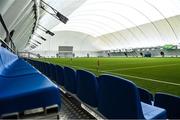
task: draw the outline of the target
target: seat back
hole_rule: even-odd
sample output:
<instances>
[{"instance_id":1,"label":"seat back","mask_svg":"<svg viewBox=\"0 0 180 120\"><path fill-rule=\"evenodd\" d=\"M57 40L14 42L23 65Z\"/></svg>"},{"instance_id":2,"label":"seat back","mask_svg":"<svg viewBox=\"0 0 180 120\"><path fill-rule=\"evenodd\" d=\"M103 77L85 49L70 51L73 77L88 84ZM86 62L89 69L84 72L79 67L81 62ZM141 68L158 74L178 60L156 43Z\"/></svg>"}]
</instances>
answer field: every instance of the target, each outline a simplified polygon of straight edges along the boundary
<instances>
[{"instance_id":1,"label":"seat back","mask_svg":"<svg viewBox=\"0 0 180 120\"><path fill-rule=\"evenodd\" d=\"M98 109L103 115L109 119L142 119L143 117L142 108L140 103L140 99L138 90L135 84L123 78L114 76L107 75L103 75L99 77L99 94Z\"/></svg>"},{"instance_id":2,"label":"seat back","mask_svg":"<svg viewBox=\"0 0 180 120\"><path fill-rule=\"evenodd\" d=\"M56 82L60 85L64 86L64 71L63 67L62 67L58 65L56 65Z\"/></svg>"},{"instance_id":3,"label":"seat back","mask_svg":"<svg viewBox=\"0 0 180 120\"><path fill-rule=\"evenodd\" d=\"M31 74L38 73L38 71L25 61L23 59L19 58L19 59L13 62L8 68L9 69L5 69L2 73L4 73L1 75L8 77L13 77L17 76L15 77L19 76Z\"/></svg>"},{"instance_id":4,"label":"seat back","mask_svg":"<svg viewBox=\"0 0 180 120\"><path fill-rule=\"evenodd\" d=\"M4 70L5 70L6 67L6 70L9 66L10 65L19 58L18 57L18 56L12 53L5 48L1 47L0 48L0 75L2 75Z\"/></svg>"},{"instance_id":5,"label":"seat back","mask_svg":"<svg viewBox=\"0 0 180 120\"><path fill-rule=\"evenodd\" d=\"M94 107L96 107L98 102L97 95L98 97L98 85L96 77L94 74L84 70L77 70L77 96L84 102Z\"/></svg>"},{"instance_id":6,"label":"seat back","mask_svg":"<svg viewBox=\"0 0 180 120\"><path fill-rule=\"evenodd\" d=\"M41 71L44 75L45 73L46 67L45 69L46 65L45 67L45 62L41 62L42 66L42 71Z\"/></svg>"},{"instance_id":7,"label":"seat back","mask_svg":"<svg viewBox=\"0 0 180 120\"><path fill-rule=\"evenodd\" d=\"M42 107L45 108L49 106L57 104L60 108L61 103L60 96L60 91L55 84L54 85L51 81L41 74L33 67L22 59L17 57L17 56L3 48L0 47L0 119L2 114L10 113L15 112L22 112L26 110ZM37 62L33 61L32 63L36 65L38 69L38 67L40 62ZM3 76L6 75L5 77Z\"/></svg>"},{"instance_id":8,"label":"seat back","mask_svg":"<svg viewBox=\"0 0 180 120\"><path fill-rule=\"evenodd\" d=\"M50 64L50 68L49 66L50 72L50 79L54 81L56 80L56 68L54 64Z\"/></svg>"},{"instance_id":9,"label":"seat back","mask_svg":"<svg viewBox=\"0 0 180 120\"><path fill-rule=\"evenodd\" d=\"M49 63L47 63L47 77L50 78L51 74L51 68L50 70L51 64Z\"/></svg>"},{"instance_id":10,"label":"seat back","mask_svg":"<svg viewBox=\"0 0 180 120\"><path fill-rule=\"evenodd\" d=\"M47 77L48 73L48 63L45 62L44 65L44 73Z\"/></svg>"},{"instance_id":11,"label":"seat back","mask_svg":"<svg viewBox=\"0 0 180 120\"><path fill-rule=\"evenodd\" d=\"M77 82L76 77L76 71L73 69L68 67L64 67L64 85L65 87L69 92L76 93Z\"/></svg>"},{"instance_id":12,"label":"seat back","mask_svg":"<svg viewBox=\"0 0 180 120\"><path fill-rule=\"evenodd\" d=\"M38 69L41 73L43 71L43 67L42 62L38 61L37 62L39 67Z\"/></svg>"},{"instance_id":13,"label":"seat back","mask_svg":"<svg viewBox=\"0 0 180 120\"><path fill-rule=\"evenodd\" d=\"M169 119L180 119L180 97L166 94L164 93L156 93L155 96L155 100L154 105L162 108L166 109L167 113L168 120Z\"/></svg>"},{"instance_id":14,"label":"seat back","mask_svg":"<svg viewBox=\"0 0 180 120\"><path fill-rule=\"evenodd\" d=\"M141 101L148 104L152 105L153 97L153 96L148 90L138 87L140 98Z\"/></svg>"}]
</instances>

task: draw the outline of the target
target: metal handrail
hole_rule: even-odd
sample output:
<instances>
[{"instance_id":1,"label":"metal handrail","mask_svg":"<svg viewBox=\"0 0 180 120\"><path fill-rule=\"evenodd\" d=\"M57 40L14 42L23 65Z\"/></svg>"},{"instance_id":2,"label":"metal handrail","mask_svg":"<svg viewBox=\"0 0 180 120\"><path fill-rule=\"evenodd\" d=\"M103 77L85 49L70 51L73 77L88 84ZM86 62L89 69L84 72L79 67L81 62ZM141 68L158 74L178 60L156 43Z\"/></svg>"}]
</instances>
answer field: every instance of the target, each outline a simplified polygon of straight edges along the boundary
<instances>
[{"instance_id":1,"label":"metal handrail","mask_svg":"<svg viewBox=\"0 0 180 120\"><path fill-rule=\"evenodd\" d=\"M5 23L1 14L0 15L0 21L6 33L6 38L10 40L10 47L5 41L4 42L1 38L0 41L7 49L16 54L17 52L16 51L16 47L13 41L12 40L12 39L7 28Z\"/></svg>"},{"instance_id":2,"label":"metal handrail","mask_svg":"<svg viewBox=\"0 0 180 120\"><path fill-rule=\"evenodd\" d=\"M13 49L10 47L9 46L6 42L1 39L0 38L0 43L4 45L5 47L6 48L12 52L16 54L17 52Z\"/></svg>"}]
</instances>

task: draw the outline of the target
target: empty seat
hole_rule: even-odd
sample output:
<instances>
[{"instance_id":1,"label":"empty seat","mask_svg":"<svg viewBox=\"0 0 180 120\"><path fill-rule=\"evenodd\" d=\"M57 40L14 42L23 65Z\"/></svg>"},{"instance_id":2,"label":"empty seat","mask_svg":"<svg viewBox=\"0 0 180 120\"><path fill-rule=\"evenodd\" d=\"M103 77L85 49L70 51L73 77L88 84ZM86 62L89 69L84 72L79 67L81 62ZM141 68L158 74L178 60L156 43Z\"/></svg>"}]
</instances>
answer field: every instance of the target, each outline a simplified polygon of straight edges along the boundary
<instances>
[{"instance_id":1,"label":"empty seat","mask_svg":"<svg viewBox=\"0 0 180 120\"><path fill-rule=\"evenodd\" d=\"M76 75L76 71L73 69L68 67L64 67L64 85L66 89L67 90L72 93L76 93L77 82Z\"/></svg>"},{"instance_id":2,"label":"empty seat","mask_svg":"<svg viewBox=\"0 0 180 120\"><path fill-rule=\"evenodd\" d=\"M1 73L1 76L5 76L10 77L19 76L28 74L39 73L38 70L37 70L34 68L29 64L22 59L20 58L18 59L9 66L8 69L4 69Z\"/></svg>"},{"instance_id":3,"label":"empty seat","mask_svg":"<svg viewBox=\"0 0 180 120\"><path fill-rule=\"evenodd\" d=\"M140 100L145 103L152 105L153 97L153 96L148 90L138 87L139 94L140 96Z\"/></svg>"},{"instance_id":4,"label":"empty seat","mask_svg":"<svg viewBox=\"0 0 180 120\"><path fill-rule=\"evenodd\" d=\"M9 78L4 78L0 77L0 92L1 90L0 99L0 115L7 113L16 112L23 112L24 110L42 107L44 108L47 106L53 105L56 104L60 107L60 92L58 88L49 80L45 77L37 73L36 74L32 74L24 76L13 77Z\"/></svg>"},{"instance_id":5,"label":"empty seat","mask_svg":"<svg viewBox=\"0 0 180 120\"><path fill-rule=\"evenodd\" d=\"M61 104L60 97L60 91L57 86L39 72L29 64L22 59L19 58L4 48L0 48L0 98L0 118L2 114L3 114L15 112L22 112L25 110L27 110L42 107L44 108L53 105L59 105L59 109Z\"/></svg>"},{"instance_id":6,"label":"empty seat","mask_svg":"<svg viewBox=\"0 0 180 120\"><path fill-rule=\"evenodd\" d=\"M37 69L39 69L39 65L38 65L37 61L33 61L33 66Z\"/></svg>"},{"instance_id":7,"label":"empty seat","mask_svg":"<svg viewBox=\"0 0 180 120\"><path fill-rule=\"evenodd\" d=\"M156 93L155 96L155 100L154 105L165 109L167 110L167 115L168 119L180 119L180 97L178 96L171 95L163 93Z\"/></svg>"},{"instance_id":8,"label":"empty seat","mask_svg":"<svg viewBox=\"0 0 180 120\"><path fill-rule=\"evenodd\" d=\"M50 70L50 79L54 81L56 80L56 68L54 64L50 64L49 68Z\"/></svg>"},{"instance_id":9,"label":"empty seat","mask_svg":"<svg viewBox=\"0 0 180 120\"><path fill-rule=\"evenodd\" d=\"M63 67L62 67L58 65L56 65L56 80L57 84L64 86L64 71Z\"/></svg>"},{"instance_id":10,"label":"empty seat","mask_svg":"<svg viewBox=\"0 0 180 120\"><path fill-rule=\"evenodd\" d=\"M37 61L39 65L38 71L39 70L41 72L43 72L43 66L42 62L38 61Z\"/></svg>"},{"instance_id":11,"label":"empty seat","mask_svg":"<svg viewBox=\"0 0 180 120\"><path fill-rule=\"evenodd\" d=\"M161 119L166 118L166 110L152 106L142 102L140 102L140 99L138 90L135 84L129 81L124 79L124 78L107 75L103 75L99 77L99 94L98 109L103 115L109 119L159 119L157 118Z\"/></svg>"},{"instance_id":12,"label":"empty seat","mask_svg":"<svg viewBox=\"0 0 180 120\"><path fill-rule=\"evenodd\" d=\"M42 73L45 74L46 70L46 68L44 67L46 67L44 62L42 62Z\"/></svg>"},{"instance_id":13,"label":"empty seat","mask_svg":"<svg viewBox=\"0 0 180 120\"><path fill-rule=\"evenodd\" d=\"M94 107L96 107L98 102L97 95L98 97L98 85L97 80L95 75L87 71L83 70L77 70L77 96L84 102Z\"/></svg>"},{"instance_id":14,"label":"empty seat","mask_svg":"<svg viewBox=\"0 0 180 120\"><path fill-rule=\"evenodd\" d=\"M49 79L51 76L51 68L50 70L51 64L49 63L47 63L47 75L46 75Z\"/></svg>"},{"instance_id":15,"label":"empty seat","mask_svg":"<svg viewBox=\"0 0 180 120\"><path fill-rule=\"evenodd\" d=\"M4 48L0 47L0 74L4 69L8 69L8 68L12 63L18 59L18 56L15 55Z\"/></svg>"},{"instance_id":16,"label":"empty seat","mask_svg":"<svg viewBox=\"0 0 180 120\"><path fill-rule=\"evenodd\" d=\"M44 62L44 75L48 76L47 75L48 69L48 63Z\"/></svg>"},{"instance_id":17,"label":"empty seat","mask_svg":"<svg viewBox=\"0 0 180 120\"><path fill-rule=\"evenodd\" d=\"M53 64L49 63L49 68L48 66L49 72L49 77L52 81L53 79Z\"/></svg>"},{"instance_id":18,"label":"empty seat","mask_svg":"<svg viewBox=\"0 0 180 120\"><path fill-rule=\"evenodd\" d=\"M45 63L45 74L48 78L49 71L49 67L48 69L49 65L48 63Z\"/></svg>"}]
</instances>

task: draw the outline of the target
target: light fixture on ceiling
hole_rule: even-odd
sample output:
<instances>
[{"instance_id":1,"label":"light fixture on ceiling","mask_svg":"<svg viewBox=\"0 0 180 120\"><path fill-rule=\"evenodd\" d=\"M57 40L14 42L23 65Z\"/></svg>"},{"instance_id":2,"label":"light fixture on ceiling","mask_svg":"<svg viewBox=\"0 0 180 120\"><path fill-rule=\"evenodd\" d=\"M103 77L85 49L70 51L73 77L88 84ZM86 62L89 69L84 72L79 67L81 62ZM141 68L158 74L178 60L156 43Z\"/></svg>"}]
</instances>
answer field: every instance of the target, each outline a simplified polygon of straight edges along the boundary
<instances>
[{"instance_id":1,"label":"light fixture on ceiling","mask_svg":"<svg viewBox=\"0 0 180 120\"><path fill-rule=\"evenodd\" d=\"M41 1L40 8L51 15L65 24L66 24L69 19L65 16L63 15L58 11L48 4L42 0ZM46 8L50 8L54 13L49 12Z\"/></svg>"},{"instance_id":2,"label":"light fixture on ceiling","mask_svg":"<svg viewBox=\"0 0 180 120\"><path fill-rule=\"evenodd\" d=\"M51 35L52 36L56 35L55 34L41 25L39 24L38 23L38 28L43 31L47 34Z\"/></svg>"},{"instance_id":3,"label":"light fixture on ceiling","mask_svg":"<svg viewBox=\"0 0 180 120\"><path fill-rule=\"evenodd\" d=\"M34 44L32 45L39 46L37 44L31 41L29 41L29 44Z\"/></svg>"},{"instance_id":4,"label":"light fixture on ceiling","mask_svg":"<svg viewBox=\"0 0 180 120\"><path fill-rule=\"evenodd\" d=\"M36 33L33 33L34 35L40 38L45 41L46 41L46 39L40 35Z\"/></svg>"},{"instance_id":5,"label":"light fixture on ceiling","mask_svg":"<svg viewBox=\"0 0 180 120\"><path fill-rule=\"evenodd\" d=\"M40 45L42 44L38 41L33 39L30 40L32 40L39 44Z\"/></svg>"}]
</instances>

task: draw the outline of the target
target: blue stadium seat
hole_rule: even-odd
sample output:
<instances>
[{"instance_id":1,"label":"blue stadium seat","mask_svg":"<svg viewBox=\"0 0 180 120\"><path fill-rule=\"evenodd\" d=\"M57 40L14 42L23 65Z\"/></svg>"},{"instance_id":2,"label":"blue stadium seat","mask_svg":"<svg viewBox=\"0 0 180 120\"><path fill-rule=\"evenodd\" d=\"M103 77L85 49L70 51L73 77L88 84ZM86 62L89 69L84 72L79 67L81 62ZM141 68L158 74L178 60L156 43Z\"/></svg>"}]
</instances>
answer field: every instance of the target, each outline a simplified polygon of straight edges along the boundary
<instances>
[{"instance_id":1,"label":"blue stadium seat","mask_svg":"<svg viewBox=\"0 0 180 120\"><path fill-rule=\"evenodd\" d=\"M156 93L155 96L155 100L154 105L162 108L166 109L167 113L168 120L169 119L180 119L180 97L178 96L171 95L163 93Z\"/></svg>"},{"instance_id":2,"label":"blue stadium seat","mask_svg":"<svg viewBox=\"0 0 180 120\"><path fill-rule=\"evenodd\" d=\"M36 69L38 69L39 66L38 65L37 61L33 61L33 64Z\"/></svg>"},{"instance_id":3,"label":"blue stadium seat","mask_svg":"<svg viewBox=\"0 0 180 120\"><path fill-rule=\"evenodd\" d=\"M18 57L18 56L15 55L4 48L0 47L0 73L6 68L10 67L8 66L10 65L19 58Z\"/></svg>"},{"instance_id":4,"label":"blue stadium seat","mask_svg":"<svg viewBox=\"0 0 180 120\"><path fill-rule=\"evenodd\" d=\"M48 69L47 71L48 67L48 63L44 62L44 75L48 76L47 75Z\"/></svg>"},{"instance_id":5,"label":"blue stadium seat","mask_svg":"<svg viewBox=\"0 0 180 120\"><path fill-rule=\"evenodd\" d=\"M0 98L0 118L2 114L3 114L15 112L22 112L25 110L27 110L42 107L44 108L55 104L59 106L59 109L61 104L60 95L60 91L56 85L54 84L42 74L39 72L29 64L22 59L19 58L4 48L0 48Z\"/></svg>"},{"instance_id":6,"label":"blue stadium seat","mask_svg":"<svg viewBox=\"0 0 180 120\"><path fill-rule=\"evenodd\" d=\"M48 67L49 71L49 77L52 81L53 79L53 64L51 63L49 63L49 69Z\"/></svg>"},{"instance_id":7,"label":"blue stadium seat","mask_svg":"<svg viewBox=\"0 0 180 120\"><path fill-rule=\"evenodd\" d=\"M58 65L56 65L56 81L58 85L64 86L64 71L63 67L62 67Z\"/></svg>"},{"instance_id":8,"label":"blue stadium seat","mask_svg":"<svg viewBox=\"0 0 180 120\"><path fill-rule=\"evenodd\" d=\"M49 63L47 63L47 77L50 78L51 76L51 70L50 67L51 69L51 64Z\"/></svg>"},{"instance_id":9,"label":"blue stadium seat","mask_svg":"<svg viewBox=\"0 0 180 120\"><path fill-rule=\"evenodd\" d=\"M49 63L45 63L45 74L48 78L49 72Z\"/></svg>"},{"instance_id":10,"label":"blue stadium seat","mask_svg":"<svg viewBox=\"0 0 180 120\"><path fill-rule=\"evenodd\" d=\"M45 72L46 68L44 67L46 67L44 62L42 62L42 66L43 70L42 68L42 73L45 74Z\"/></svg>"},{"instance_id":11,"label":"blue stadium seat","mask_svg":"<svg viewBox=\"0 0 180 120\"><path fill-rule=\"evenodd\" d=\"M41 107L46 108L44 107L56 104L60 107L60 102L61 104L60 97L60 92L58 88L49 80L45 77L37 73L36 73L34 74L33 74L22 76L8 78L0 77L0 92L1 90L0 99L0 116L3 114L7 113L16 112L23 112L24 110L37 108Z\"/></svg>"},{"instance_id":12,"label":"blue stadium seat","mask_svg":"<svg viewBox=\"0 0 180 120\"><path fill-rule=\"evenodd\" d=\"M0 74L1 76L5 76L10 77L19 76L28 74L39 73L38 71L29 64L22 59L20 58L18 59L10 65L9 64L8 68L4 69Z\"/></svg>"},{"instance_id":13,"label":"blue stadium seat","mask_svg":"<svg viewBox=\"0 0 180 120\"><path fill-rule=\"evenodd\" d=\"M72 93L76 93L77 84L76 71L73 69L68 67L64 67L64 85L66 89L67 90Z\"/></svg>"},{"instance_id":14,"label":"blue stadium seat","mask_svg":"<svg viewBox=\"0 0 180 120\"><path fill-rule=\"evenodd\" d=\"M38 61L39 67L39 71L42 72L43 72L43 66L42 62Z\"/></svg>"},{"instance_id":15,"label":"blue stadium seat","mask_svg":"<svg viewBox=\"0 0 180 120\"><path fill-rule=\"evenodd\" d=\"M138 90L135 84L123 78L114 76L107 75L103 75L99 77L99 94L98 109L103 115L109 119L162 119L166 118L166 110L165 110L161 108L155 107L145 103L141 102Z\"/></svg>"},{"instance_id":16,"label":"blue stadium seat","mask_svg":"<svg viewBox=\"0 0 180 120\"><path fill-rule=\"evenodd\" d=\"M56 80L56 68L54 64L50 64L50 68L49 66L50 72L50 79L54 81Z\"/></svg>"},{"instance_id":17,"label":"blue stadium seat","mask_svg":"<svg viewBox=\"0 0 180 120\"><path fill-rule=\"evenodd\" d=\"M140 100L145 103L152 105L153 97L153 96L148 90L138 87L139 94L140 96Z\"/></svg>"},{"instance_id":18,"label":"blue stadium seat","mask_svg":"<svg viewBox=\"0 0 180 120\"><path fill-rule=\"evenodd\" d=\"M96 107L98 103L98 85L97 80L95 75L87 71L83 70L77 70L77 96L84 102L94 107Z\"/></svg>"}]
</instances>

